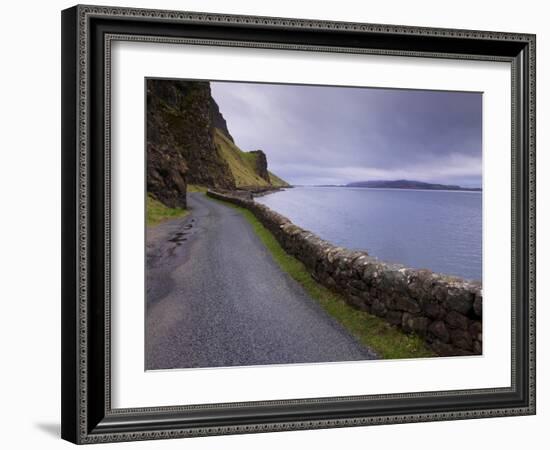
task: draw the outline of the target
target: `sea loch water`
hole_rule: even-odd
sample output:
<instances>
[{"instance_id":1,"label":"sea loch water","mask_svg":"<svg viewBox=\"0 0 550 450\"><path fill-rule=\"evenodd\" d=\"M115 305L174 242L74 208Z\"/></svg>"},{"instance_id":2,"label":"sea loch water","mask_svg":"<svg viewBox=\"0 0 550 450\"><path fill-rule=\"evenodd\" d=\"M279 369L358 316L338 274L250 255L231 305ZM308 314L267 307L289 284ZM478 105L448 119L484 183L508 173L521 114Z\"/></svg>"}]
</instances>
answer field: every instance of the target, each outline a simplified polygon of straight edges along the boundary
<instances>
[{"instance_id":1,"label":"sea loch water","mask_svg":"<svg viewBox=\"0 0 550 450\"><path fill-rule=\"evenodd\" d=\"M482 192L411 190L326 187L297 187L256 198L257 201L286 216L297 225L336 245L356 250L363 250L383 261L398 263L415 268L426 268L436 272L459 276L467 279L482 280Z\"/></svg>"}]
</instances>

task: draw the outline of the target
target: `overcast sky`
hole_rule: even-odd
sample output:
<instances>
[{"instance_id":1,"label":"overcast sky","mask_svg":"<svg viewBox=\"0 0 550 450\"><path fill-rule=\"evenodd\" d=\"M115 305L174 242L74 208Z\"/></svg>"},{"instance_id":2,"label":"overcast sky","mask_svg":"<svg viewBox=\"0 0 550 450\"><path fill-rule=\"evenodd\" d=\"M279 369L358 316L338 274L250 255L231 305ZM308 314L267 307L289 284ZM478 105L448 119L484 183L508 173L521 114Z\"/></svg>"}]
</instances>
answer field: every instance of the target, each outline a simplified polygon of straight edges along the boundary
<instances>
[{"instance_id":1,"label":"overcast sky","mask_svg":"<svg viewBox=\"0 0 550 450\"><path fill-rule=\"evenodd\" d=\"M482 156L482 95L478 93L404 90L211 82L212 94L227 122L229 130L238 146L245 151L261 149L266 153L270 170L292 184L343 184L354 181L407 179L475 187L481 186Z\"/></svg>"}]
</instances>

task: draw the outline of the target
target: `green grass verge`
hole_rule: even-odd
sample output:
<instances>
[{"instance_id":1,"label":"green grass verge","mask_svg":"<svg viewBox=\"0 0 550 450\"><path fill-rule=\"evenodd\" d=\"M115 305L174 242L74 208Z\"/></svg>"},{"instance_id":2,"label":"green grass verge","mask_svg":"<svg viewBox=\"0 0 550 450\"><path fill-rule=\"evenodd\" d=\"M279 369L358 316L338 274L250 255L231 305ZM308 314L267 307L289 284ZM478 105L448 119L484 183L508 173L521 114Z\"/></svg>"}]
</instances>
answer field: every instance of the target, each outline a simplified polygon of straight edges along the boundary
<instances>
[{"instance_id":1,"label":"green grass verge","mask_svg":"<svg viewBox=\"0 0 550 450\"><path fill-rule=\"evenodd\" d=\"M188 184L187 187L187 192L202 192L204 193L209 189L205 186L192 184Z\"/></svg>"},{"instance_id":2,"label":"green grass verge","mask_svg":"<svg viewBox=\"0 0 550 450\"><path fill-rule=\"evenodd\" d=\"M386 322L382 319L366 312L355 309L347 304L342 296L326 288L315 281L301 262L286 252L272 234L259 221L249 210L227 202L210 198L239 211L251 225L254 231L267 248L278 265L295 280L300 283L312 298L316 299L325 310L338 321L354 336L364 345L374 350L381 357L385 359L419 358L436 356L419 336L412 334L407 334Z\"/></svg>"},{"instance_id":3,"label":"green grass verge","mask_svg":"<svg viewBox=\"0 0 550 450\"><path fill-rule=\"evenodd\" d=\"M159 201L148 195L146 202L146 222L147 226L154 226L167 220L184 216L189 212L185 209L181 208L169 208Z\"/></svg>"}]
</instances>

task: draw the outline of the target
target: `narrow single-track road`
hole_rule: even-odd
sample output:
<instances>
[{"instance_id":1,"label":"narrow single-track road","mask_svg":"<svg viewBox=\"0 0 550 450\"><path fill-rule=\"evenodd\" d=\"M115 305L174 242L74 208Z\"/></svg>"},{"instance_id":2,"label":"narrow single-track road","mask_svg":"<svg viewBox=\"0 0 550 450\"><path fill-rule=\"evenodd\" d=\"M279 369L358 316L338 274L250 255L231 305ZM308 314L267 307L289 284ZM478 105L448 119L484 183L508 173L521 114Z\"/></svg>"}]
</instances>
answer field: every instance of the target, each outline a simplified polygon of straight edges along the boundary
<instances>
[{"instance_id":1,"label":"narrow single-track road","mask_svg":"<svg viewBox=\"0 0 550 450\"><path fill-rule=\"evenodd\" d=\"M306 292L300 285L280 269L245 218L236 210L213 200L200 193L192 193L187 195L191 213L184 218L172 220L147 230L147 280L145 360L147 369L235 366L362 360L376 358L375 353L361 345L334 319L327 314Z\"/></svg>"}]
</instances>

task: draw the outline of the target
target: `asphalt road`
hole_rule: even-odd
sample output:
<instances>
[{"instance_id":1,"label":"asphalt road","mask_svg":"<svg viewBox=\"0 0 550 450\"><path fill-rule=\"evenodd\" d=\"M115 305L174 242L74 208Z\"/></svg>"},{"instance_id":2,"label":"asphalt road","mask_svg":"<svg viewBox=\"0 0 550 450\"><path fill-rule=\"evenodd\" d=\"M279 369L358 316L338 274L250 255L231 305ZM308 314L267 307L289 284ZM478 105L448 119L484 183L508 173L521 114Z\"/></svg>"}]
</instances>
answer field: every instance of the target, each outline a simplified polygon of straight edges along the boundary
<instances>
[{"instance_id":1,"label":"asphalt road","mask_svg":"<svg viewBox=\"0 0 550 450\"><path fill-rule=\"evenodd\" d=\"M187 196L191 214L183 218L169 221L147 231L147 242L146 362L147 369L235 366L363 360L377 358L374 353L360 344L310 297L301 286L280 269L243 216L233 209L210 199L199 193L192 193Z\"/></svg>"}]
</instances>

